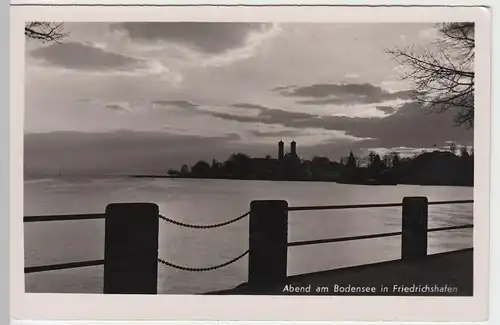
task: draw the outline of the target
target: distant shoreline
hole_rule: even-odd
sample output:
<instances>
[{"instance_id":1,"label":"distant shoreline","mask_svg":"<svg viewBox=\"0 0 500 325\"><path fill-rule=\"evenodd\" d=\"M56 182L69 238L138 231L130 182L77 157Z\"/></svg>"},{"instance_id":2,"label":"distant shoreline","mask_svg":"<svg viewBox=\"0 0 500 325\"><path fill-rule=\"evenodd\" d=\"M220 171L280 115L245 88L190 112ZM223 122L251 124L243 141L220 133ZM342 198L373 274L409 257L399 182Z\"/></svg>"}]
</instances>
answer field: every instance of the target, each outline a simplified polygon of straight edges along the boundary
<instances>
[{"instance_id":1,"label":"distant shoreline","mask_svg":"<svg viewBox=\"0 0 500 325\"><path fill-rule=\"evenodd\" d=\"M241 178L219 177L200 177L182 176L160 175L150 175L146 174L144 175L130 175L127 177L134 178L149 178L153 179L157 178L180 179L207 180L229 180L252 181L262 181L285 182L307 182L316 183L320 182L327 183L333 183L351 185L379 186L392 186L403 185L426 186L447 186L470 187L475 187L472 185L442 184L402 183L387 183L379 182L381 183L359 182L346 182L334 180L322 179L249 179Z\"/></svg>"},{"instance_id":2,"label":"distant shoreline","mask_svg":"<svg viewBox=\"0 0 500 325\"><path fill-rule=\"evenodd\" d=\"M221 177L193 177L177 176L165 175L143 174L133 175L75 175L57 176L55 175L51 176L47 175L42 177L24 177L24 183L28 183L46 181L50 181L74 179L99 179L118 178L122 179L127 178L162 179L182 179L205 180L229 180L252 181L288 182L298 182L321 183L332 183L352 185L379 186L413 185L416 186L446 186L469 187L473 188L473 185L447 184L433 184L411 183L407 183L403 182L399 183L383 183L383 182L375 184L367 182L351 182L323 179L297 179L293 180L281 179L252 179Z\"/></svg>"}]
</instances>

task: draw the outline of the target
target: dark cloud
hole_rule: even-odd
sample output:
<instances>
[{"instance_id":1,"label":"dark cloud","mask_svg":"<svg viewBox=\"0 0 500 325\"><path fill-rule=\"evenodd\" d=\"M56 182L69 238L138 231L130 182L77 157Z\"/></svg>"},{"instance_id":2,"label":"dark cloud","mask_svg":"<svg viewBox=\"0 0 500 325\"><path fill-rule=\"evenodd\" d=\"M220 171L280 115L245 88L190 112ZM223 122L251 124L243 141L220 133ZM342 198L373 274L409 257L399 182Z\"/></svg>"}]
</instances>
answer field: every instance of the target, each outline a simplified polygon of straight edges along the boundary
<instances>
[{"instance_id":1,"label":"dark cloud","mask_svg":"<svg viewBox=\"0 0 500 325\"><path fill-rule=\"evenodd\" d=\"M249 133L257 137L296 137L304 134L302 131L298 130L287 130L275 131L265 132L253 130L250 130Z\"/></svg>"},{"instance_id":2,"label":"dark cloud","mask_svg":"<svg viewBox=\"0 0 500 325\"><path fill-rule=\"evenodd\" d=\"M216 117L227 120L231 120L241 122L260 122L268 124L280 124L285 125L289 121L299 121L305 119L310 119L311 115L307 113L297 112L290 112L277 109L272 109L268 108L262 111L256 116L244 116L229 114L231 113L214 112L206 110L198 110L201 112Z\"/></svg>"},{"instance_id":3,"label":"dark cloud","mask_svg":"<svg viewBox=\"0 0 500 325\"><path fill-rule=\"evenodd\" d=\"M254 116L244 116L206 110L200 105L194 104L188 101L175 101L168 104L176 103L181 106L189 108L194 112L222 119L244 123L262 123L272 125L279 125L299 129L309 128L344 131L349 135L359 138L372 138L372 144L381 147L395 147L402 146L420 148L431 147L435 144L439 145L451 140L461 143L471 143L473 138L473 132L462 127L456 126L453 118L459 109L451 109L444 113L432 113L415 103L411 102L405 104L399 108L388 106L378 106L377 108L392 115L381 117L363 118L357 117L335 116L325 116L299 112L293 112L270 108L262 105L249 103L236 103L230 107L257 109L261 112ZM261 136L274 136L270 134ZM295 136L286 134L282 136Z\"/></svg>"},{"instance_id":4,"label":"dark cloud","mask_svg":"<svg viewBox=\"0 0 500 325\"><path fill-rule=\"evenodd\" d=\"M396 107L388 106L377 106L376 108L381 111L387 114L391 114L397 111L397 109Z\"/></svg>"},{"instance_id":5,"label":"dark cloud","mask_svg":"<svg viewBox=\"0 0 500 325\"><path fill-rule=\"evenodd\" d=\"M87 133L62 131L58 132L35 134L25 134L24 141L24 152L25 172L27 176L54 175L61 173L65 175L78 174L82 175L113 174L166 173L169 168L178 168L185 163L191 165L201 159L209 162L213 159L226 160L231 153L242 151L254 156L261 156L275 153L274 145L246 145L235 143L239 136L235 134L214 137L187 135L176 135L165 132L152 132L122 131L106 133Z\"/></svg>"},{"instance_id":6,"label":"dark cloud","mask_svg":"<svg viewBox=\"0 0 500 325\"><path fill-rule=\"evenodd\" d=\"M172 106L192 111L200 114L204 114L228 120L234 120L242 122L250 122L262 120L274 121L283 119L280 117L284 114L287 119L291 118L295 119L310 118L310 114L299 112L289 112L277 109L268 108L268 107L256 104L246 103L240 103L232 104L230 107L246 109L255 109L261 112L256 116L246 116L234 115L230 113L216 112L204 109L202 105L196 104L190 101L184 100L176 100L172 101L160 100L156 100L151 102L154 104L166 106Z\"/></svg>"},{"instance_id":7,"label":"dark cloud","mask_svg":"<svg viewBox=\"0 0 500 325\"><path fill-rule=\"evenodd\" d=\"M230 106L237 108L250 109L257 109L261 111L267 111L270 109L266 107L261 105L260 105L248 103L237 103Z\"/></svg>"},{"instance_id":8,"label":"dark cloud","mask_svg":"<svg viewBox=\"0 0 500 325\"><path fill-rule=\"evenodd\" d=\"M231 105L232 107L253 109L257 109L261 112L255 117L248 117L251 119L255 118L265 120L282 120L283 113L285 112L286 118L297 119L309 118L311 115L307 113L297 112L284 111L279 109L275 109L260 105L248 103L239 103ZM223 117L227 115L224 113L216 113ZM241 122L245 122L245 116L241 116L242 120Z\"/></svg>"},{"instance_id":9,"label":"dark cloud","mask_svg":"<svg viewBox=\"0 0 500 325\"><path fill-rule=\"evenodd\" d=\"M164 100L155 100L157 101L152 101L152 104L163 106L172 106L185 109L196 109L199 105L186 100L174 100L170 101Z\"/></svg>"},{"instance_id":10,"label":"dark cloud","mask_svg":"<svg viewBox=\"0 0 500 325\"><path fill-rule=\"evenodd\" d=\"M442 144L446 141L451 140L462 143L470 143L473 138L473 132L462 127L457 127L454 123L453 118L458 109L451 109L444 113L432 113L415 103L408 103L399 108L387 106L381 106L377 108L391 114L390 116L366 118L339 116L324 116L300 112L293 112L275 109L252 103L239 103L231 105L233 107L253 109L257 109L261 112L255 116L244 116L206 110L201 106L186 101L192 105L186 105L196 113L209 115L217 118L244 123L261 123L273 125L280 125L298 129L311 128L344 131L349 135L359 138L371 138L374 145L381 147L395 147L402 146L420 148L431 147L435 144ZM184 101L177 101L183 104Z\"/></svg>"},{"instance_id":11,"label":"dark cloud","mask_svg":"<svg viewBox=\"0 0 500 325\"><path fill-rule=\"evenodd\" d=\"M128 111L129 109L123 105L117 104L106 104L104 107L107 109L118 111Z\"/></svg>"},{"instance_id":12,"label":"dark cloud","mask_svg":"<svg viewBox=\"0 0 500 325\"><path fill-rule=\"evenodd\" d=\"M459 109L451 109L444 113L432 113L415 103L407 103L399 108L387 106L379 106L378 109L392 114L388 116L367 118L338 116L325 116L300 112L293 112L275 109L252 103L239 103L231 105L231 107L257 109L261 112L254 116L244 116L228 113L205 110L202 105L197 105L187 101L173 101L179 105L187 107L193 112L222 119L244 123L262 123L272 125L279 125L300 130L306 128L344 131L349 135L359 138L370 138L371 146L382 147L404 147L422 148L431 147L435 144L440 145L450 140L460 143L471 143L473 138L473 131L455 125L453 118ZM262 134L259 136L277 136L269 134ZM286 134L281 136L295 136Z\"/></svg>"},{"instance_id":13,"label":"dark cloud","mask_svg":"<svg viewBox=\"0 0 500 325\"><path fill-rule=\"evenodd\" d=\"M276 119L282 119L283 117L283 112L285 112L285 111L278 109L269 109L266 111L261 112L258 116L259 117L263 119L273 120ZM310 117L310 114L306 113L298 112L292 112L286 111L286 115L289 118L297 120L306 119Z\"/></svg>"},{"instance_id":14,"label":"dark cloud","mask_svg":"<svg viewBox=\"0 0 500 325\"><path fill-rule=\"evenodd\" d=\"M283 86L272 89L284 96L302 98L296 102L303 104L312 105L339 104L365 104L380 103L391 100L400 99L414 99L414 92L409 90L394 92L389 92L380 87L366 83L364 84L316 84L302 87L290 86Z\"/></svg>"},{"instance_id":15,"label":"dark cloud","mask_svg":"<svg viewBox=\"0 0 500 325\"><path fill-rule=\"evenodd\" d=\"M148 42L165 41L180 44L201 52L212 53L221 53L231 49L243 46L251 33L264 31L270 28L272 24L256 23L209 22L126 22L112 25L112 28L117 28L126 32L133 41Z\"/></svg>"},{"instance_id":16,"label":"dark cloud","mask_svg":"<svg viewBox=\"0 0 500 325\"><path fill-rule=\"evenodd\" d=\"M444 113L431 113L415 103L406 103L393 114L386 117L379 117L365 118L338 116L323 116L305 113L291 112L275 109L268 109L255 116L238 116L227 113L211 112L203 112L218 118L246 123L262 123L302 129L309 128L344 131L349 135L359 138L371 138L376 140L378 147L393 147L402 146L420 148L431 147L435 144L440 144L446 141L451 140L461 143L470 143L473 138L473 132L462 127L458 127L453 123L453 118L457 111L456 109L451 109Z\"/></svg>"},{"instance_id":17,"label":"dark cloud","mask_svg":"<svg viewBox=\"0 0 500 325\"><path fill-rule=\"evenodd\" d=\"M145 68L147 65L145 61L120 54L109 52L93 46L74 42L68 42L64 43L55 43L48 46L35 49L29 53L34 58L43 60L47 64L69 69L84 70L131 70L139 68Z\"/></svg>"},{"instance_id":18,"label":"dark cloud","mask_svg":"<svg viewBox=\"0 0 500 325\"><path fill-rule=\"evenodd\" d=\"M283 86L279 86L272 89L272 91L275 91L280 92L292 89L297 87L298 86L290 85L287 85Z\"/></svg>"}]
</instances>

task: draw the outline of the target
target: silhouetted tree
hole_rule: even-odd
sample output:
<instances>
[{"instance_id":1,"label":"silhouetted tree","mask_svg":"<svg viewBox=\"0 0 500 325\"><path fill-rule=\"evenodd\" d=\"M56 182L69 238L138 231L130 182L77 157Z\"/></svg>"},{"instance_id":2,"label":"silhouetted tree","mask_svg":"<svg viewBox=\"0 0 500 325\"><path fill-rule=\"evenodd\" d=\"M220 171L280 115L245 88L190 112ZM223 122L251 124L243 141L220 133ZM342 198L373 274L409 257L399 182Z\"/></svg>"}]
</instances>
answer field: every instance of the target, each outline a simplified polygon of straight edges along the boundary
<instances>
[{"instance_id":1,"label":"silhouetted tree","mask_svg":"<svg viewBox=\"0 0 500 325\"><path fill-rule=\"evenodd\" d=\"M243 153L236 153L232 154L224 164L224 168L226 172L235 177L239 178L243 177L249 173L250 165L250 161L251 161L249 156Z\"/></svg>"},{"instance_id":2,"label":"silhouetted tree","mask_svg":"<svg viewBox=\"0 0 500 325\"><path fill-rule=\"evenodd\" d=\"M69 35L69 33L65 32L63 23L49 22L27 22L25 25L25 35L28 39L32 39L40 41L43 43L50 42L58 42L65 37Z\"/></svg>"},{"instance_id":3,"label":"silhouetted tree","mask_svg":"<svg viewBox=\"0 0 500 325\"><path fill-rule=\"evenodd\" d=\"M375 165L379 165L383 167L387 167L382 160L382 159L379 154L376 154L374 163Z\"/></svg>"},{"instance_id":4,"label":"silhouetted tree","mask_svg":"<svg viewBox=\"0 0 500 325\"><path fill-rule=\"evenodd\" d=\"M189 168L188 165L185 164L181 166L180 173L185 175L186 174L190 173L189 172Z\"/></svg>"},{"instance_id":5,"label":"silhouetted tree","mask_svg":"<svg viewBox=\"0 0 500 325\"><path fill-rule=\"evenodd\" d=\"M354 156L353 152L351 151L348 157L346 167L349 168L354 168L358 167L358 164L356 158Z\"/></svg>"},{"instance_id":6,"label":"silhouetted tree","mask_svg":"<svg viewBox=\"0 0 500 325\"><path fill-rule=\"evenodd\" d=\"M191 167L191 172L194 176L201 177L205 177L209 176L210 172L210 166L206 161L200 160L202 161L199 161Z\"/></svg>"},{"instance_id":7,"label":"silhouetted tree","mask_svg":"<svg viewBox=\"0 0 500 325\"><path fill-rule=\"evenodd\" d=\"M310 166L309 166L312 177L313 176L316 178L321 177L326 174L330 173L333 169L333 165L332 167L331 162L328 157L321 157L315 156L310 162Z\"/></svg>"},{"instance_id":8,"label":"silhouetted tree","mask_svg":"<svg viewBox=\"0 0 500 325\"><path fill-rule=\"evenodd\" d=\"M213 159L210 168L210 173L212 177L218 177L223 175L223 164L217 160L215 159Z\"/></svg>"},{"instance_id":9,"label":"silhouetted tree","mask_svg":"<svg viewBox=\"0 0 500 325\"><path fill-rule=\"evenodd\" d=\"M385 166L382 161L379 155L380 154L378 154L374 152L370 152L368 156L368 170L372 177L377 176L384 170Z\"/></svg>"},{"instance_id":10,"label":"silhouetted tree","mask_svg":"<svg viewBox=\"0 0 500 325\"><path fill-rule=\"evenodd\" d=\"M440 38L426 48L409 47L401 49L393 49L386 51L393 56L397 62L410 69L403 78L411 80L415 85L415 95L417 100L434 111L442 112L455 107L461 109L455 117L456 124L472 128L474 124L474 87L475 83L474 62L475 39L474 32L474 23L468 22L461 22L457 23L445 23L436 25Z\"/></svg>"},{"instance_id":11,"label":"silhouetted tree","mask_svg":"<svg viewBox=\"0 0 500 325\"><path fill-rule=\"evenodd\" d=\"M167 173L168 175L173 176L180 174L178 173L180 172L174 169L169 169Z\"/></svg>"},{"instance_id":12,"label":"silhouetted tree","mask_svg":"<svg viewBox=\"0 0 500 325\"><path fill-rule=\"evenodd\" d=\"M211 165L211 169L216 170L222 168L222 162L221 164L218 160L214 159L213 158Z\"/></svg>"},{"instance_id":13,"label":"silhouetted tree","mask_svg":"<svg viewBox=\"0 0 500 325\"><path fill-rule=\"evenodd\" d=\"M456 153L457 147L456 143L454 142L450 142L449 147L449 151L454 154Z\"/></svg>"},{"instance_id":14,"label":"silhouetted tree","mask_svg":"<svg viewBox=\"0 0 500 325\"><path fill-rule=\"evenodd\" d=\"M400 158L398 153L396 152L392 152L391 155L392 159L391 164L392 167L396 167L398 166L400 162Z\"/></svg>"},{"instance_id":15,"label":"silhouetted tree","mask_svg":"<svg viewBox=\"0 0 500 325\"><path fill-rule=\"evenodd\" d=\"M247 155L243 153L234 153L229 157L228 161L233 162L237 164L244 163L248 162L250 159L251 158Z\"/></svg>"},{"instance_id":16,"label":"silhouetted tree","mask_svg":"<svg viewBox=\"0 0 500 325\"><path fill-rule=\"evenodd\" d=\"M383 154L382 160L383 164L388 167L392 167L392 158L390 154L385 154L384 156Z\"/></svg>"},{"instance_id":17,"label":"silhouetted tree","mask_svg":"<svg viewBox=\"0 0 500 325\"><path fill-rule=\"evenodd\" d=\"M470 157L469 153L467 149L467 146L466 145L462 145L460 149L460 156L466 158Z\"/></svg>"},{"instance_id":18,"label":"silhouetted tree","mask_svg":"<svg viewBox=\"0 0 500 325\"><path fill-rule=\"evenodd\" d=\"M324 169L322 170L327 170L330 166L331 161L326 157L320 157L316 156L311 160L311 164L313 168Z\"/></svg>"},{"instance_id":19,"label":"silhouetted tree","mask_svg":"<svg viewBox=\"0 0 500 325\"><path fill-rule=\"evenodd\" d=\"M368 154L367 158L367 162L368 166L374 165L373 164L375 160L375 157L378 155L374 152L372 151ZM380 157L379 158L380 160Z\"/></svg>"}]
</instances>

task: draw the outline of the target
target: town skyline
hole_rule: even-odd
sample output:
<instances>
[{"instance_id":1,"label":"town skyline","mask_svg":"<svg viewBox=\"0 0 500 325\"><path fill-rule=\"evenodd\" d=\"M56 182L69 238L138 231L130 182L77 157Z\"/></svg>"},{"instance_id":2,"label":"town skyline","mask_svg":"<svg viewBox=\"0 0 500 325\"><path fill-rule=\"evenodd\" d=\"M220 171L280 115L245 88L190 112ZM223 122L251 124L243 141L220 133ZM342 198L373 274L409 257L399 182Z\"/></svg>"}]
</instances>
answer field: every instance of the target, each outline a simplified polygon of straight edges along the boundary
<instances>
[{"instance_id":1,"label":"town skyline","mask_svg":"<svg viewBox=\"0 0 500 325\"><path fill-rule=\"evenodd\" d=\"M409 157L402 156L397 152L386 153L382 155L373 151L363 157L355 156L352 151L338 161L332 160L323 156L316 156L311 159L305 159L298 154L297 144L293 139L289 144L289 149L286 153L284 141L280 140L277 144L276 156L253 157L241 152L234 153L224 161L214 159L210 161L200 160L190 166L186 164L182 164L179 169L169 169L167 173L155 174L141 174L129 175L135 178L180 178L213 179L261 180L276 181L314 181L364 185L396 185L401 184L426 185L473 186L474 162L474 150L464 145L458 146L451 142L448 150L434 150L430 152L422 152Z\"/></svg>"}]
</instances>

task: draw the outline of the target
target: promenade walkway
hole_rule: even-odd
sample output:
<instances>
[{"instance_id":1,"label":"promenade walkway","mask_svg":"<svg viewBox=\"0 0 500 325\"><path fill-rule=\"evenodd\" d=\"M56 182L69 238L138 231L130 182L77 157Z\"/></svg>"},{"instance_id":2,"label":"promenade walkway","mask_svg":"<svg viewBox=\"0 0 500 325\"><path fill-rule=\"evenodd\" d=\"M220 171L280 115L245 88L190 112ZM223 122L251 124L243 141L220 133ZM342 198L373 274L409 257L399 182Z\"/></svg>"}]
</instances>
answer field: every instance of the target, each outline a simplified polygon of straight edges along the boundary
<instances>
[{"instance_id":1,"label":"promenade walkway","mask_svg":"<svg viewBox=\"0 0 500 325\"><path fill-rule=\"evenodd\" d=\"M431 255L423 259L411 261L399 260L363 265L288 277L287 282L271 286L256 288L250 288L246 283L232 289L208 293L209 294L234 294L238 295L253 294L294 295L399 295L442 296L471 296L473 292L473 248Z\"/></svg>"}]
</instances>

